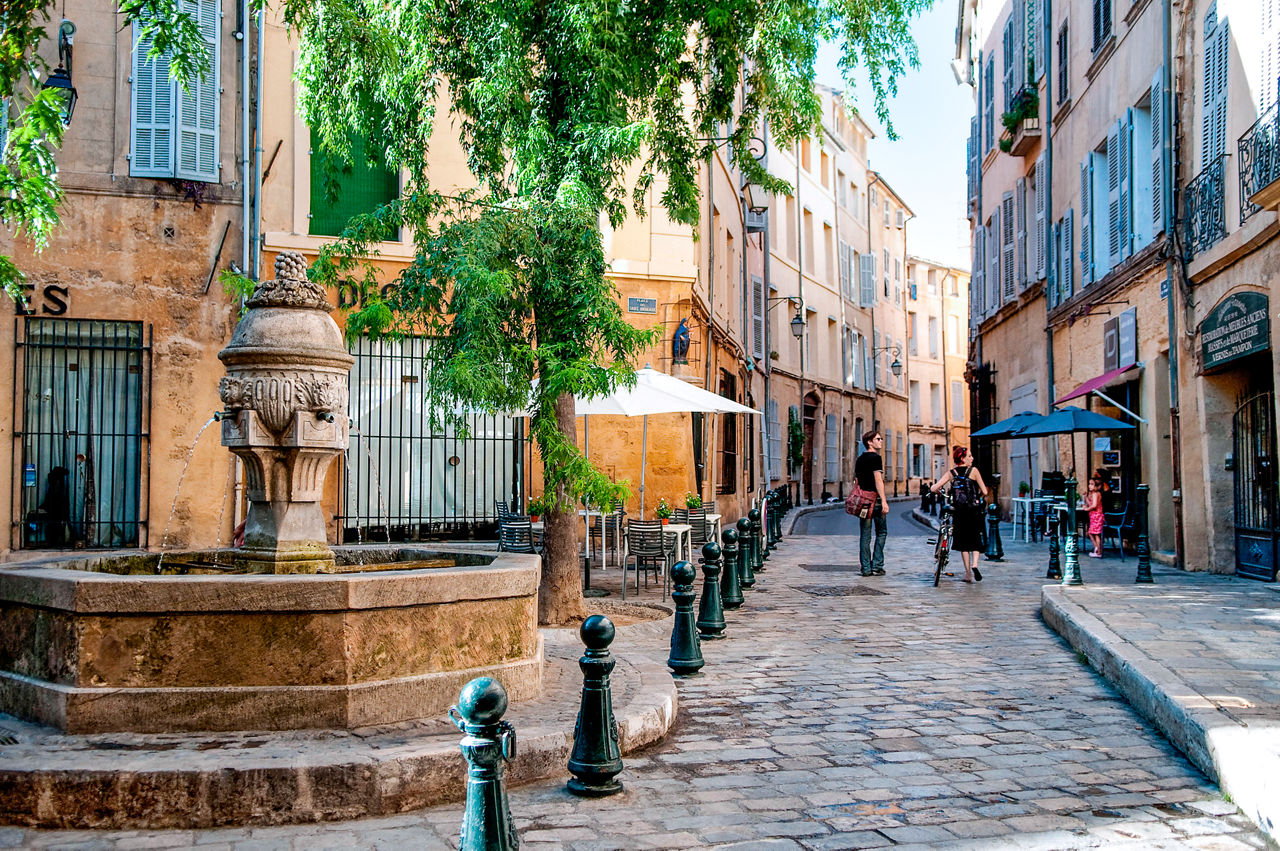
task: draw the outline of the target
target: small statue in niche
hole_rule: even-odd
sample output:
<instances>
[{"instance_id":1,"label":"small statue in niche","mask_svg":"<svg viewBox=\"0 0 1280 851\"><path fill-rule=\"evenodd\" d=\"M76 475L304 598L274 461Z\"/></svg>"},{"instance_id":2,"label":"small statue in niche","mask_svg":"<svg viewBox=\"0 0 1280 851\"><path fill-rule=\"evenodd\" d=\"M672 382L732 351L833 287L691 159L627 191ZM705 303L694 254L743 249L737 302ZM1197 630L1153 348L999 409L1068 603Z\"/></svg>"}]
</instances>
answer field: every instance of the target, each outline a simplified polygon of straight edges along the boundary
<instances>
[{"instance_id":1,"label":"small statue in niche","mask_svg":"<svg viewBox=\"0 0 1280 851\"><path fill-rule=\"evenodd\" d=\"M687 324L687 319L681 319L679 324L673 336L672 345L672 351L673 363L678 364L688 364L687 356L690 345L690 334Z\"/></svg>"}]
</instances>

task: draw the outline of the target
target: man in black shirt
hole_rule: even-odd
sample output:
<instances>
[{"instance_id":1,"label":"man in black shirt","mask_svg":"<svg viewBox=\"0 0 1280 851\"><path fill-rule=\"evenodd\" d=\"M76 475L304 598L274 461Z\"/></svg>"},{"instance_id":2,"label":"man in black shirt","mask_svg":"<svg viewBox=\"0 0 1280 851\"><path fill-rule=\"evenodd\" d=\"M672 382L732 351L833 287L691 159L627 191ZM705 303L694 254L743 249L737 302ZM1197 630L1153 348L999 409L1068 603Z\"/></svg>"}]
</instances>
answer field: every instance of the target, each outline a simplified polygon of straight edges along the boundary
<instances>
[{"instance_id":1,"label":"man in black shirt","mask_svg":"<svg viewBox=\"0 0 1280 851\"><path fill-rule=\"evenodd\" d=\"M884 575L884 547L887 536L887 517L888 505L884 490L883 463L880 451L883 445L883 438L878 431L873 430L863 434L862 441L866 450L858 458L855 464L855 475L859 488L876 494L878 498L868 518L860 520L860 557L861 575L866 576ZM871 541L873 523L874 527L874 556Z\"/></svg>"}]
</instances>

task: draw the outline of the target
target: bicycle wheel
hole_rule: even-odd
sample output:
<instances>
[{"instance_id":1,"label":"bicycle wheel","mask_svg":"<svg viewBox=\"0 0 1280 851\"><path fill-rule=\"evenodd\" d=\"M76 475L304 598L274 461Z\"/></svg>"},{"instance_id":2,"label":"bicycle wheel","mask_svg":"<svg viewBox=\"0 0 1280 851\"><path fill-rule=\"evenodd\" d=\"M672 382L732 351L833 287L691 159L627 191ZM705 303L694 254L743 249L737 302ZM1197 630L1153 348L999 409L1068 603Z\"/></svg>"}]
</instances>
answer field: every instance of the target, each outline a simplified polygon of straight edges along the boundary
<instances>
[{"instance_id":1,"label":"bicycle wheel","mask_svg":"<svg viewBox=\"0 0 1280 851\"><path fill-rule=\"evenodd\" d=\"M933 584L936 588L940 582L940 578L946 567L949 557L949 549L945 527L939 533L935 550L935 557L936 565L933 580Z\"/></svg>"}]
</instances>

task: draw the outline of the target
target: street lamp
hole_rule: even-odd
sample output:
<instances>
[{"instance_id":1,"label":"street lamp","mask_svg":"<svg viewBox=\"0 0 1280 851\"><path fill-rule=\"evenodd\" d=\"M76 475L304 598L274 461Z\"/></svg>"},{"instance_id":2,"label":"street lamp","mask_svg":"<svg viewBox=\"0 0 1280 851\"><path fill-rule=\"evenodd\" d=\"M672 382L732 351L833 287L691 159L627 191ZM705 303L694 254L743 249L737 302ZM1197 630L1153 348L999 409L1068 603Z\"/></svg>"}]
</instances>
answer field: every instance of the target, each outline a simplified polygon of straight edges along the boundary
<instances>
[{"instance_id":1,"label":"street lamp","mask_svg":"<svg viewBox=\"0 0 1280 851\"><path fill-rule=\"evenodd\" d=\"M806 323L801 313L797 312L793 317L790 322L791 331L794 337L798 340L802 338L804 333Z\"/></svg>"},{"instance_id":2,"label":"street lamp","mask_svg":"<svg viewBox=\"0 0 1280 851\"><path fill-rule=\"evenodd\" d=\"M769 208L769 198L768 194L763 187L755 183L747 183L744 188L745 201L747 209L752 213L758 214L766 212Z\"/></svg>"},{"instance_id":3,"label":"street lamp","mask_svg":"<svg viewBox=\"0 0 1280 851\"><path fill-rule=\"evenodd\" d=\"M77 27L70 21L63 18L59 27L59 40L58 44L59 64L50 74L40 88L55 91L55 96L61 101L60 112L64 126L70 124L78 97L71 75L73 37Z\"/></svg>"},{"instance_id":4,"label":"street lamp","mask_svg":"<svg viewBox=\"0 0 1280 851\"><path fill-rule=\"evenodd\" d=\"M885 351L893 351L894 359L890 365L890 370L895 377L901 377L903 370L903 365L900 360L901 352L900 346L892 345L873 348L871 354L873 358L878 354Z\"/></svg>"}]
</instances>

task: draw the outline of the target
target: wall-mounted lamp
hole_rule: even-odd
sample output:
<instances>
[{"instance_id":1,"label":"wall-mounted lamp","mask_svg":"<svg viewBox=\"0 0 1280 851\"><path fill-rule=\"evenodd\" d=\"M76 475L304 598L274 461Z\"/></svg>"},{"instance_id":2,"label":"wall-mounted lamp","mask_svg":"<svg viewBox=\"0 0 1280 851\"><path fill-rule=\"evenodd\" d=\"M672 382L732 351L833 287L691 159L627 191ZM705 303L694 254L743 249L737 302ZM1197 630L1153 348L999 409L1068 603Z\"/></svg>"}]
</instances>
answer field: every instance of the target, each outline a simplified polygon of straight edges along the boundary
<instances>
[{"instance_id":1,"label":"wall-mounted lamp","mask_svg":"<svg viewBox=\"0 0 1280 851\"><path fill-rule=\"evenodd\" d=\"M60 101L60 111L64 125L70 125L78 97L77 92L72 82L72 47L76 26L69 20L63 19L59 27L58 46L59 64L50 74L40 88L53 90Z\"/></svg>"},{"instance_id":2,"label":"wall-mounted lamp","mask_svg":"<svg viewBox=\"0 0 1280 851\"><path fill-rule=\"evenodd\" d=\"M900 377L903 372L903 363L900 361L901 349L896 345L873 348L871 354L873 358L880 352L888 351L892 351L894 358L890 365L890 370L895 377Z\"/></svg>"},{"instance_id":3,"label":"wall-mounted lamp","mask_svg":"<svg viewBox=\"0 0 1280 851\"><path fill-rule=\"evenodd\" d=\"M761 185L753 183L747 183L744 188L744 195L747 209L752 213L759 214L766 212L769 208L769 195Z\"/></svg>"},{"instance_id":4,"label":"wall-mounted lamp","mask_svg":"<svg viewBox=\"0 0 1280 851\"><path fill-rule=\"evenodd\" d=\"M806 324L802 314L798 312L795 314L790 322L791 332L796 339L802 339Z\"/></svg>"}]
</instances>

